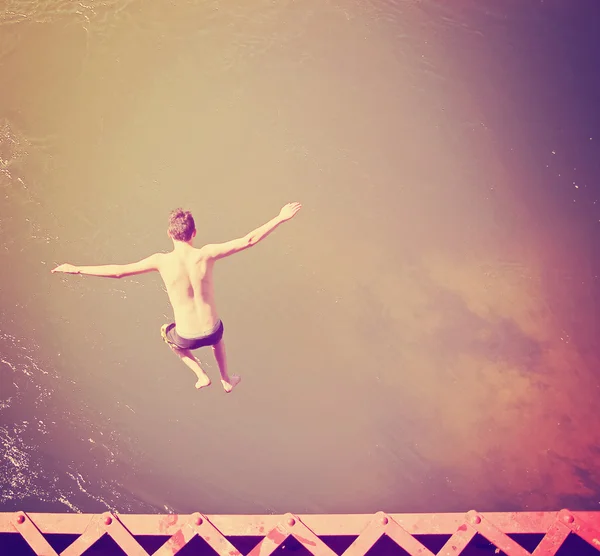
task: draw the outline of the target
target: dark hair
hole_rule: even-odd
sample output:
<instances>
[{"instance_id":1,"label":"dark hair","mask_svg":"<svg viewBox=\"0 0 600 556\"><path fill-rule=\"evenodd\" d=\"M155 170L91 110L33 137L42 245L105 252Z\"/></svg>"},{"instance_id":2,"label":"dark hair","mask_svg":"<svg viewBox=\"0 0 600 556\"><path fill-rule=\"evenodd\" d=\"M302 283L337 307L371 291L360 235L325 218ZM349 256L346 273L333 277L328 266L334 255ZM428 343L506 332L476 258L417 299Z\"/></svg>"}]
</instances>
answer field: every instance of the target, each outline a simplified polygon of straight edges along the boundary
<instances>
[{"instance_id":1,"label":"dark hair","mask_svg":"<svg viewBox=\"0 0 600 556\"><path fill-rule=\"evenodd\" d=\"M190 240L195 230L195 223L191 212L178 208L170 212L168 232L170 237L175 240L186 242Z\"/></svg>"}]
</instances>

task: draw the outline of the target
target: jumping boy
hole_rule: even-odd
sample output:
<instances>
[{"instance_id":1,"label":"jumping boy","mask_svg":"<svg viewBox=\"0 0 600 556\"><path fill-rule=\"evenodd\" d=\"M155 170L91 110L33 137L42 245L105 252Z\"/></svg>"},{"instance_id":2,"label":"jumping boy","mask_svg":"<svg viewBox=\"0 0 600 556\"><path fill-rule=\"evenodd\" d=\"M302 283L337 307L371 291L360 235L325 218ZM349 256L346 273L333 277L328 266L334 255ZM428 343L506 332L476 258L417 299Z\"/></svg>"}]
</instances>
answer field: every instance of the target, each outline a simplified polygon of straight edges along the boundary
<instances>
[{"instance_id":1,"label":"jumping boy","mask_svg":"<svg viewBox=\"0 0 600 556\"><path fill-rule=\"evenodd\" d=\"M224 326L216 311L213 280L213 268L216 261L252 247L265 238L281 224L292 219L301 208L301 203L289 203L282 208L278 216L243 237L221 244L209 244L196 249L192 244L196 234L195 222L190 212L177 209L171 212L167 234L173 241L173 251L166 253L156 253L138 262L124 265L78 266L63 264L55 268L52 272L119 278L155 271L159 272L164 282L174 315L175 322L161 326L161 334L164 340L181 359L197 376L196 389L210 386L211 381L193 354L192 350L211 345L218 365L224 390L229 393L241 380L240 376L228 374L225 346L223 339Z\"/></svg>"}]
</instances>

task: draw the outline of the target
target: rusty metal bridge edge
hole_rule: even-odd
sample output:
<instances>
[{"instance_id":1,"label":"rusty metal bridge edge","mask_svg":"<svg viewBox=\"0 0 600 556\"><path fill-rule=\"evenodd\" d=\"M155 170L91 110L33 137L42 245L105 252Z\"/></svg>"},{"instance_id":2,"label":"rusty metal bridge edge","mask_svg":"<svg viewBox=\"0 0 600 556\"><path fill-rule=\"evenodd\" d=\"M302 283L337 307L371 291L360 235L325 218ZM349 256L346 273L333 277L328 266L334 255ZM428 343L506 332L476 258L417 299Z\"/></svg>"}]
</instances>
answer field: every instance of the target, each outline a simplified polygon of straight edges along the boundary
<instances>
[{"instance_id":1,"label":"rusty metal bridge edge","mask_svg":"<svg viewBox=\"0 0 600 556\"><path fill-rule=\"evenodd\" d=\"M374 514L300 515L205 515L201 513L157 515L120 514L108 512L101 514L60 514L16 512L0 513L0 534L20 535L37 556L58 556L44 535L51 534L73 535L77 537L59 556L79 556L105 535L110 536L127 556L149 556L135 537L148 536L169 537L153 554L157 556L175 555L196 536L200 537L219 555L244 556L229 540L235 537L263 537L247 556L264 556L272 554L290 535L312 554L320 556L333 556L337 554L320 537L357 537L344 552L344 556L364 556L384 534L412 556L436 556L416 538L431 535L449 536L437 556L459 556L478 533L497 548L496 552L512 556L554 556L570 535L577 535L600 554L600 512L581 512L577 511L489 513L472 510L466 513L430 514L399 514L379 512ZM509 535L530 534L545 535L531 554Z\"/></svg>"}]
</instances>

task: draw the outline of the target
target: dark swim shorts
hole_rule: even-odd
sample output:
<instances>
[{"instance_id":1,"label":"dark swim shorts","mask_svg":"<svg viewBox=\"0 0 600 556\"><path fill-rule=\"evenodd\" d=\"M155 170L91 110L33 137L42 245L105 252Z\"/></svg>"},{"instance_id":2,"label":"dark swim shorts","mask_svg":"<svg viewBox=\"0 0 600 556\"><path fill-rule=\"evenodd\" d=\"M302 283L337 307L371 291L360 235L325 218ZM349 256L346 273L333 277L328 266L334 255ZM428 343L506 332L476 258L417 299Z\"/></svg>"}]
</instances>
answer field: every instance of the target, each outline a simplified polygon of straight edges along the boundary
<instances>
[{"instance_id":1,"label":"dark swim shorts","mask_svg":"<svg viewBox=\"0 0 600 556\"><path fill-rule=\"evenodd\" d=\"M203 347L215 345L222 339L224 328L222 321L220 319L211 332L203 336L189 339L181 337L177 332L175 323L166 324L161 327L161 335L164 341L171 346L177 347L181 349L187 349L194 350Z\"/></svg>"}]
</instances>

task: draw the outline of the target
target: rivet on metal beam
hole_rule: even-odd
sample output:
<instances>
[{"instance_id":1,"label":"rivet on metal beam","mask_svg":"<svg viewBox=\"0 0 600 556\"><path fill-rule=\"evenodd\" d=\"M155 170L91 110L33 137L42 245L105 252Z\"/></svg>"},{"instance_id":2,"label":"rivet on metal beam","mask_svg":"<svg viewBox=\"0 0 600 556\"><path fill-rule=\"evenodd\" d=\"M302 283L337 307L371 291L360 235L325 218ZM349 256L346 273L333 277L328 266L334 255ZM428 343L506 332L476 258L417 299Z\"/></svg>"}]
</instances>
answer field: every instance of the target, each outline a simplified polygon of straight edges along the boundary
<instances>
[{"instance_id":1,"label":"rivet on metal beam","mask_svg":"<svg viewBox=\"0 0 600 556\"><path fill-rule=\"evenodd\" d=\"M381 515L380 518L380 523L383 525L387 525L389 522L389 520L387 516L385 515Z\"/></svg>"},{"instance_id":2,"label":"rivet on metal beam","mask_svg":"<svg viewBox=\"0 0 600 556\"><path fill-rule=\"evenodd\" d=\"M470 519L471 523L476 524L480 524L482 520L481 516L477 514L478 513L474 510L472 510L470 517Z\"/></svg>"},{"instance_id":3,"label":"rivet on metal beam","mask_svg":"<svg viewBox=\"0 0 600 556\"><path fill-rule=\"evenodd\" d=\"M198 526L202 525L203 521L203 518L199 516L197 517L196 517L194 522L196 526Z\"/></svg>"},{"instance_id":4,"label":"rivet on metal beam","mask_svg":"<svg viewBox=\"0 0 600 556\"><path fill-rule=\"evenodd\" d=\"M19 524L23 524L25 521L25 515L23 514L19 514L17 517L17 523Z\"/></svg>"},{"instance_id":5,"label":"rivet on metal beam","mask_svg":"<svg viewBox=\"0 0 600 556\"><path fill-rule=\"evenodd\" d=\"M293 527L296 523L296 519L295 521L294 517L290 516L289 518L288 516L287 522L288 526Z\"/></svg>"},{"instance_id":6,"label":"rivet on metal beam","mask_svg":"<svg viewBox=\"0 0 600 556\"><path fill-rule=\"evenodd\" d=\"M568 514L564 516L564 520L565 522L570 524L574 522L574 518L573 515Z\"/></svg>"},{"instance_id":7,"label":"rivet on metal beam","mask_svg":"<svg viewBox=\"0 0 600 556\"><path fill-rule=\"evenodd\" d=\"M112 517L110 516L105 516L104 521L105 525L111 525L112 521Z\"/></svg>"}]
</instances>

